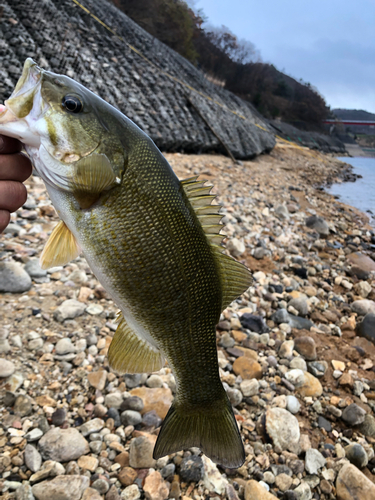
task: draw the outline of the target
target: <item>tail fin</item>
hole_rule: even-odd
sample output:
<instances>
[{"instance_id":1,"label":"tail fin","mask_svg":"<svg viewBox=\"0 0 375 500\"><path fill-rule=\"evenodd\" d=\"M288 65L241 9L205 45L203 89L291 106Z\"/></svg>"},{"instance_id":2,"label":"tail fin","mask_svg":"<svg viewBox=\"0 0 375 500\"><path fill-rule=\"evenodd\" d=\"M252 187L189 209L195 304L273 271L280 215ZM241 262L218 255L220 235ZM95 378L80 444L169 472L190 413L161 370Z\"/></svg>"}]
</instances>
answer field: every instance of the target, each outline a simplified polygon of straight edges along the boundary
<instances>
[{"instance_id":1,"label":"tail fin","mask_svg":"<svg viewBox=\"0 0 375 500\"><path fill-rule=\"evenodd\" d=\"M154 459L191 447L198 447L213 461L225 467L232 468L238 468L244 463L245 457L244 449L238 427L231 407L229 401L223 401L223 407L220 411L211 412L207 411L203 412L198 410L195 414L184 415L183 408L176 408L175 404L172 405L163 423L156 442L153 455Z\"/></svg>"}]
</instances>

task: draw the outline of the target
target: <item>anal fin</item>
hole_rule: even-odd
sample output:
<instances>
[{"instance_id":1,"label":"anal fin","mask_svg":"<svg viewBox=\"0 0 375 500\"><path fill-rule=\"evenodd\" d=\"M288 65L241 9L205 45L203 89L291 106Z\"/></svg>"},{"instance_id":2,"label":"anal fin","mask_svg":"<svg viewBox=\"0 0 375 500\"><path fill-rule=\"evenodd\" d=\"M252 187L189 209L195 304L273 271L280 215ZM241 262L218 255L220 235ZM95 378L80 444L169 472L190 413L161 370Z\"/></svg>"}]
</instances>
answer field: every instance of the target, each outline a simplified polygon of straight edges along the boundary
<instances>
[{"instance_id":1,"label":"anal fin","mask_svg":"<svg viewBox=\"0 0 375 500\"><path fill-rule=\"evenodd\" d=\"M165 360L161 352L145 340L140 338L129 326L121 313L120 315L120 321L108 351L108 358L111 368L120 373L137 373L152 372L160 370L164 365Z\"/></svg>"},{"instance_id":2,"label":"anal fin","mask_svg":"<svg viewBox=\"0 0 375 500\"><path fill-rule=\"evenodd\" d=\"M40 258L40 265L42 269L47 269L56 266L61 266L76 258L81 252L81 250L74 236L64 222L60 221L53 230L44 248Z\"/></svg>"}]
</instances>

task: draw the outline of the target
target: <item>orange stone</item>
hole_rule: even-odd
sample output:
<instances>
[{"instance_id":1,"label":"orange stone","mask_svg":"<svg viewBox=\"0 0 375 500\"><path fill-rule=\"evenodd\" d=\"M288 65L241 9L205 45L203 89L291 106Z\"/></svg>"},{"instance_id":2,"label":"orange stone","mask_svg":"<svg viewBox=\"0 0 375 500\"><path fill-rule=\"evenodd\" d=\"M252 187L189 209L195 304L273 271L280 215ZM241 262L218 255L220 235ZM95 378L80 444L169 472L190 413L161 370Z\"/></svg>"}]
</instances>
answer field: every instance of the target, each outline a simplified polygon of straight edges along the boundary
<instances>
[{"instance_id":1,"label":"orange stone","mask_svg":"<svg viewBox=\"0 0 375 500\"><path fill-rule=\"evenodd\" d=\"M240 342L244 341L247 337L247 335L243 332L239 330L232 330L232 335L236 342Z\"/></svg>"},{"instance_id":2,"label":"orange stone","mask_svg":"<svg viewBox=\"0 0 375 500\"><path fill-rule=\"evenodd\" d=\"M156 388L139 387L130 391L130 395L139 397L143 400L144 406L143 410L140 412L143 414L148 412L154 410L160 418L164 419L172 403L173 398L171 390L168 388Z\"/></svg>"},{"instance_id":3,"label":"orange stone","mask_svg":"<svg viewBox=\"0 0 375 500\"><path fill-rule=\"evenodd\" d=\"M261 365L256 361L252 359L245 356L240 356L242 357L237 358L233 364L233 370L236 375L240 375L243 380L247 380L255 378L259 379L263 376Z\"/></svg>"},{"instance_id":4,"label":"orange stone","mask_svg":"<svg viewBox=\"0 0 375 500\"><path fill-rule=\"evenodd\" d=\"M56 405L56 401L52 398L46 395L42 395L35 398L36 403L40 406L48 406L55 407Z\"/></svg>"},{"instance_id":5,"label":"orange stone","mask_svg":"<svg viewBox=\"0 0 375 500\"><path fill-rule=\"evenodd\" d=\"M129 452L125 451L116 456L114 460L117 463L121 465L121 467L128 467L129 465Z\"/></svg>"},{"instance_id":6,"label":"orange stone","mask_svg":"<svg viewBox=\"0 0 375 500\"><path fill-rule=\"evenodd\" d=\"M318 379L308 372L304 372L304 384L295 390L303 397L317 397L322 395L323 391L322 385Z\"/></svg>"},{"instance_id":7,"label":"orange stone","mask_svg":"<svg viewBox=\"0 0 375 500\"><path fill-rule=\"evenodd\" d=\"M237 346L238 349L243 352L244 356L251 359L255 361L258 361L258 356L257 352L251 349L246 348L241 346Z\"/></svg>"},{"instance_id":8,"label":"orange stone","mask_svg":"<svg viewBox=\"0 0 375 500\"><path fill-rule=\"evenodd\" d=\"M137 473L133 468L129 467L125 467L118 473L118 478L122 485L127 486L128 486L134 483L134 482L137 477Z\"/></svg>"}]
</instances>

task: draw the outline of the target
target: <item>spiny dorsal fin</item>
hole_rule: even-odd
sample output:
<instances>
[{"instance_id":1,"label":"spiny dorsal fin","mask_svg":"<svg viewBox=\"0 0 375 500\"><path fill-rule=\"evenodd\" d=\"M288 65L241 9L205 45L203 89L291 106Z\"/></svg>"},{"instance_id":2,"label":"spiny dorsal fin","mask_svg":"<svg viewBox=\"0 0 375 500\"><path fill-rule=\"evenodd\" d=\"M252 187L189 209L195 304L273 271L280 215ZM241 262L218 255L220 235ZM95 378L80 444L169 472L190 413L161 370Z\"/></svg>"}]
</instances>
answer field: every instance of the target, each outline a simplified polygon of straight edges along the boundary
<instances>
[{"instance_id":1,"label":"spiny dorsal fin","mask_svg":"<svg viewBox=\"0 0 375 500\"><path fill-rule=\"evenodd\" d=\"M40 265L42 269L47 269L52 267L64 265L78 256L82 252L74 236L63 221L60 221L53 230L44 248L40 258Z\"/></svg>"},{"instance_id":2,"label":"spiny dorsal fin","mask_svg":"<svg viewBox=\"0 0 375 500\"><path fill-rule=\"evenodd\" d=\"M119 324L109 348L108 359L111 368L120 373L140 373L159 371L164 365L165 360L161 352L145 340L140 338L129 326L121 312L118 316Z\"/></svg>"},{"instance_id":3,"label":"spiny dorsal fin","mask_svg":"<svg viewBox=\"0 0 375 500\"><path fill-rule=\"evenodd\" d=\"M219 215L220 205L211 205L214 195L209 194L213 186L204 186L206 181L198 181L198 176L190 178L180 182L193 207L210 243L220 270L220 275L223 292L222 309L225 309L234 300L248 289L252 282L252 277L250 271L243 265L227 255L223 253L224 248L221 244L225 236L219 233L222 227L220 221L223 215Z\"/></svg>"}]
</instances>

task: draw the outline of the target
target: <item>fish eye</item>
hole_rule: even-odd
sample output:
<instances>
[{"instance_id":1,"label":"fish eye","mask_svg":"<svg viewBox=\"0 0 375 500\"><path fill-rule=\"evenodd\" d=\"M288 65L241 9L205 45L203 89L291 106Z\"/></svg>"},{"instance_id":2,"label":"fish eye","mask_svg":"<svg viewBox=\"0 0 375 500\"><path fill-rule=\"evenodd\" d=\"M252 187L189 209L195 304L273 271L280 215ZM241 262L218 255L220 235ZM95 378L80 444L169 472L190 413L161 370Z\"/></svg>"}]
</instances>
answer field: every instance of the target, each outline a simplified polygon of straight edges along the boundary
<instances>
[{"instance_id":1,"label":"fish eye","mask_svg":"<svg viewBox=\"0 0 375 500\"><path fill-rule=\"evenodd\" d=\"M67 95L63 97L62 102L62 107L68 111L73 113L77 113L81 112L83 108L83 104L77 96L69 95Z\"/></svg>"}]
</instances>

